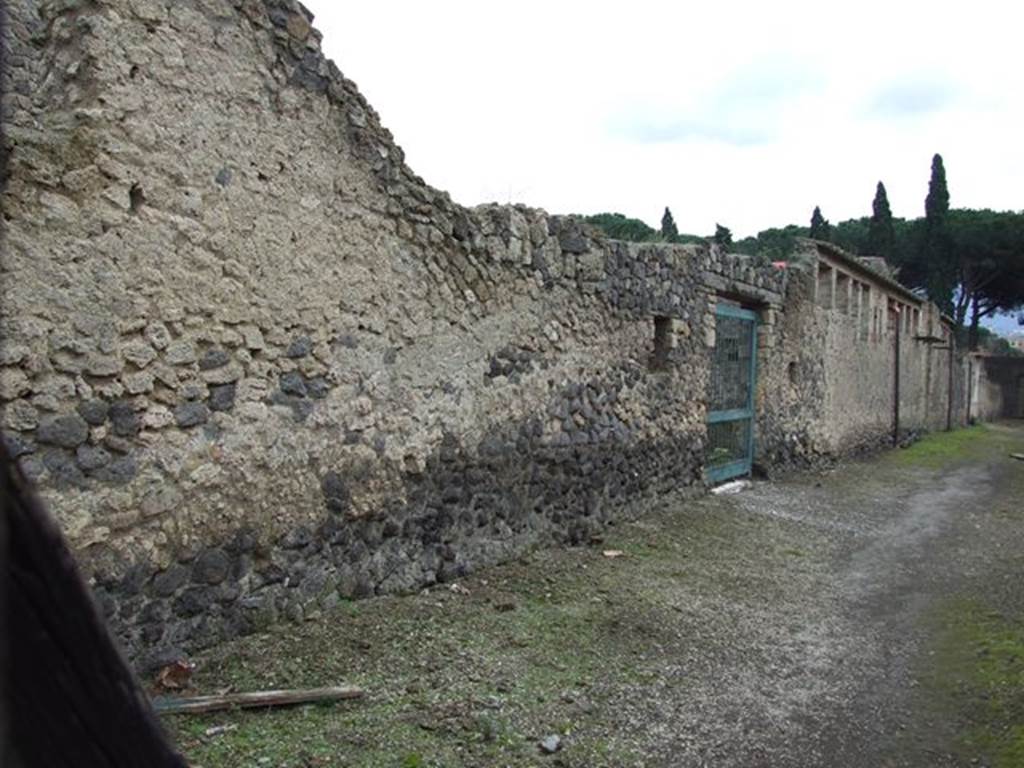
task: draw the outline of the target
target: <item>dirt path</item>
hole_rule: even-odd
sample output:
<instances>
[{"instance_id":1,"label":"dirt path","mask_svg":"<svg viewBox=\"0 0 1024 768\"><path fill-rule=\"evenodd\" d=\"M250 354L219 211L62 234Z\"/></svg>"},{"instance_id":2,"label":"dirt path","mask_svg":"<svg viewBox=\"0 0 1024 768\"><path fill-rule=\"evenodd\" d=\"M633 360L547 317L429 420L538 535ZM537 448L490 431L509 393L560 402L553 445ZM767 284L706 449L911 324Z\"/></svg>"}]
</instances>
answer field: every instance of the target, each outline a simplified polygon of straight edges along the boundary
<instances>
[{"instance_id":1,"label":"dirt path","mask_svg":"<svg viewBox=\"0 0 1024 768\"><path fill-rule=\"evenodd\" d=\"M926 766L961 765L1024 766L1024 464L1006 456L1024 446L1024 427L1001 425L933 437L914 447L822 474L798 474L733 495L676 503L612 530L597 547L538 553L452 587L443 584L419 595L347 604L330 616L224 646L200 660L200 689L359 683L371 692L365 704L169 720L170 729L198 766L483 766ZM558 735L559 751L546 756L537 742ZM218 724L234 728L208 737L205 730ZM622 558L603 557L604 549L623 550Z\"/></svg>"}]
</instances>

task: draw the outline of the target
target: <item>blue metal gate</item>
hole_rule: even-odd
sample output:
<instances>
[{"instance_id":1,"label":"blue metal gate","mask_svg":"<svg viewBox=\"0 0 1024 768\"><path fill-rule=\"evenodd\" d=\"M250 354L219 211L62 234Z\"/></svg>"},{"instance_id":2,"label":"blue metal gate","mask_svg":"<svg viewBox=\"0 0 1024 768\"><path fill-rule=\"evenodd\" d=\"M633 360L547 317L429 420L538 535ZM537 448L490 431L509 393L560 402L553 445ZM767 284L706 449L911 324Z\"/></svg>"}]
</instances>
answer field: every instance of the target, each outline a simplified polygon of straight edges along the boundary
<instances>
[{"instance_id":1,"label":"blue metal gate","mask_svg":"<svg viewBox=\"0 0 1024 768\"><path fill-rule=\"evenodd\" d=\"M754 437L754 397L756 380L757 338L757 317L755 313L732 305L719 304L716 309L716 332L711 377L708 413L708 439L706 475L709 483L719 483L731 478L749 474L752 466Z\"/></svg>"}]
</instances>

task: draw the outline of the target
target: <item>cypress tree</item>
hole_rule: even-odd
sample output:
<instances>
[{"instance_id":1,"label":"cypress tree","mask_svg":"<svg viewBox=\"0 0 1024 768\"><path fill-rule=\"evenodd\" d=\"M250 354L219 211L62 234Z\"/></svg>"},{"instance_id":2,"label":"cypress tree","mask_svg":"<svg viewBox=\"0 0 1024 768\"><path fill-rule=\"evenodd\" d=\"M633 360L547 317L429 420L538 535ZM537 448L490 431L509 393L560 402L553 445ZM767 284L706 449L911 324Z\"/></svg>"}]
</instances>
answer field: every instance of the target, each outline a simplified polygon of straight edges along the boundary
<instances>
[{"instance_id":1,"label":"cypress tree","mask_svg":"<svg viewBox=\"0 0 1024 768\"><path fill-rule=\"evenodd\" d=\"M821 212L820 207L816 206L812 214L809 236L812 238L826 241L830 240L831 234L831 227L829 223L823 216Z\"/></svg>"},{"instance_id":2,"label":"cypress tree","mask_svg":"<svg viewBox=\"0 0 1024 768\"><path fill-rule=\"evenodd\" d=\"M928 193L925 202L925 214L924 229L918 261L926 277L925 282L930 299L947 312L952 311L952 300L957 281L952 249L950 248L947 222L949 211L949 194L943 160L940 154L935 154L932 161Z\"/></svg>"},{"instance_id":3,"label":"cypress tree","mask_svg":"<svg viewBox=\"0 0 1024 768\"><path fill-rule=\"evenodd\" d=\"M661 221L661 228L660 233L663 239L668 242L677 242L679 233L670 209L666 206Z\"/></svg>"},{"instance_id":4,"label":"cypress tree","mask_svg":"<svg viewBox=\"0 0 1024 768\"><path fill-rule=\"evenodd\" d=\"M731 231L730 229L719 224L716 224L716 230L713 238L714 242L723 247L731 247L733 243Z\"/></svg>"},{"instance_id":5,"label":"cypress tree","mask_svg":"<svg viewBox=\"0 0 1024 768\"><path fill-rule=\"evenodd\" d=\"M926 222L938 224L944 224L949 210L949 196L943 159L937 152L933 157L931 168L931 175L929 183L929 189L925 204Z\"/></svg>"},{"instance_id":6,"label":"cypress tree","mask_svg":"<svg viewBox=\"0 0 1024 768\"><path fill-rule=\"evenodd\" d=\"M876 192L872 206L873 213L869 224L868 247L869 254L883 257L888 261L893 260L895 248L895 235L891 210L887 197L886 190L883 183L879 181L876 188Z\"/></svg>"}]
</instances>

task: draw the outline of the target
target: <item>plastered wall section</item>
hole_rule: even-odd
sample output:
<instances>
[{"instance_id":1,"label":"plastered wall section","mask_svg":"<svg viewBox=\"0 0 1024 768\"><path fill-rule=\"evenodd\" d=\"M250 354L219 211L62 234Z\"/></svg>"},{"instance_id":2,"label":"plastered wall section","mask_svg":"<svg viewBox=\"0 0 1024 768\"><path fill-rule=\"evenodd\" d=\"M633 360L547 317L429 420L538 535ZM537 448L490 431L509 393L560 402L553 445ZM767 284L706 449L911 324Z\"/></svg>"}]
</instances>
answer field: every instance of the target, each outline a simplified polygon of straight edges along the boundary
<instances>
[{"instance_id":1,"label":"plastered wall section","mask_svg":"<svg viewBox=\"0 0 1024 768\"><path fill-rule=\"evenodd\" d=\"M893 292L889 283L845 262L853 258L847 255L835 261L836 247L807 241L805 250L793 263L779 320L775 353L761 364L765 372L759 385L759 457L764 464L812 463L892 442L895 414L896 326L899 322L900 436L946 428L949 411L949 330L934 305L907 297L906 291ZM965 422L965 362L961 356L953 355L952 424L957 427ZM846 283L847 296L839 296L844 282L836 280L836 273L854 276L853 285ZM888 312L893 301L904 310L898 319ZM862 298L853 289L865 288Z\"/></svg>"}]
</instances>

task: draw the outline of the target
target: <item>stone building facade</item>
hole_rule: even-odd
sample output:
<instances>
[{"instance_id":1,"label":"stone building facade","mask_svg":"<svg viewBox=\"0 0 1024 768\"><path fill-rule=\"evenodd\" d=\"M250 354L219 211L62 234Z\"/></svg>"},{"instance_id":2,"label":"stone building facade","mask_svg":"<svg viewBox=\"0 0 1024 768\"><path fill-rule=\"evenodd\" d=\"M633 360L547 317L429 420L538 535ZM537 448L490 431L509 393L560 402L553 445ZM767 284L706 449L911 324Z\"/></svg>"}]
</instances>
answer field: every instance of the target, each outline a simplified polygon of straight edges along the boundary
<instances>
[{"instance_id":1,"label":"stone building facade","mask_svg":"<svg viewBox=\"0 0 1024 768\"><path fill-rule=\"evenodd\" d=\"M965 419L964 364L949 353L950 328L936 311L886 275L828 245L812 241L784 268L704 245L630 244L607 240L572 219L521 206L462 207L415 175L373 109L322 53L308 11L291 0L13 0L8 9L3 105L4 163L0 397L4 437L55 513L129 653L141 658L167 648L194 647L327 607L340 599L417 588L542 544L586 542L605 524L659 494L697 492L706 486L708 392L716 343L716 305L726 301L758 315L755 461L768 466L817 462L893 439L897 369L902 430L935 430Z\"/></svg>"}]
</instances>

